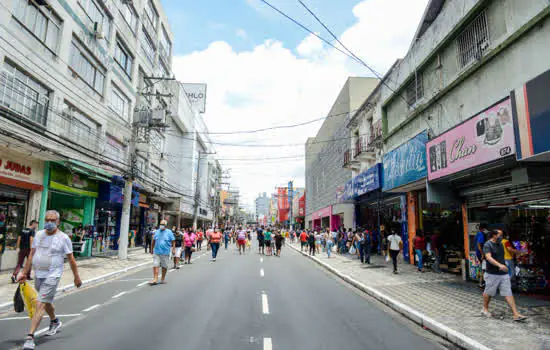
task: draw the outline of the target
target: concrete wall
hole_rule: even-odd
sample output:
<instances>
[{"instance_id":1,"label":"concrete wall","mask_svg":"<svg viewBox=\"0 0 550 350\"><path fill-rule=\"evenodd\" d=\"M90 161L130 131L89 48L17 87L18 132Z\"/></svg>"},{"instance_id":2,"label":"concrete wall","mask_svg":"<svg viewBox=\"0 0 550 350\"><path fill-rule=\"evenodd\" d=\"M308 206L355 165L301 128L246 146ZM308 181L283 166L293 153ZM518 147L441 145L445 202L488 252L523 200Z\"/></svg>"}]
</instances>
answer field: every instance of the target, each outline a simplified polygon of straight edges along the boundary
<instances>
[{"instance_id":1,"label":"concrete wall","mask_svg":"<svg viewBox=\"0 0 550 350\"><path fill-rule=\"evenodd\" d=\"M356 111L367 97L375 88L378 80L374 78L349 78L346 82L318 133L315 138L310 138L306 144L306 214L309 215L313 212L335 203L336 189L347 182L352 176L351 171L342 167L344 151L349 147L349 131L347 124L350 114ZM332 139L336 140L333 142L318 142Z\"/></svg>"},{"instance_id":2,"label":"concrete wall","mask_svg":"<svg viewBox=\"0 0 550 350\"><path fill-rule=\"evenodd\" d=\"M462 68L458 67L456 40L452 38L443 44L437 53L441 62L439 66L437 55L425 61L424 65L417 69L423 73L424 97L414 108L407 107L402 99L394 96L386 101L385 111L387 120L387 132L392 133L385 143L385 152L390 151L423 130L431 128L433 137L438 135L509 95L510 91L550 68L548 39L550 35L550 21L547 13L550 5L547 1L537 0L522 2L512 0L488 1L487 13L491 46L482 59ZM433 49L436 42L454 28L452 24L460 23L462 13L467 15L468 11L457 11L454 2L446 2L443 11L432 25L407 55L394 78L411 76L413 58L416 54L416 63L431 53L426 50ZM537 14L545 16L538 24L524 33L522 27L530 23ZM475 1L457 0L458 5L462 2L465 8L475 5ZM468 15L473 18L478 14L479 8ZM383 96L389 96L389 89L383 89ZM509 39L514 36L519 38L511 44ZM458 84L452 88L447 88L454 83ZM421 113L417 111L426 108Z\"/></svg>"}]
</instances>

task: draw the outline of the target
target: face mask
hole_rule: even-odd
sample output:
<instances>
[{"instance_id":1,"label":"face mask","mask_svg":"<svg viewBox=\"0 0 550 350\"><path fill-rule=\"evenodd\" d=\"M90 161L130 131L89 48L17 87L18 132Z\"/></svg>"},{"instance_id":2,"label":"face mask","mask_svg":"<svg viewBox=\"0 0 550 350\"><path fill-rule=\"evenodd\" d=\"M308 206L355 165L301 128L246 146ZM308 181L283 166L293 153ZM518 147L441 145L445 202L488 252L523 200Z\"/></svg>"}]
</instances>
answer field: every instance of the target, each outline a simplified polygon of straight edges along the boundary
<instances>
[{"instance_id":1,"label":"face mask","mask_svg":"<svg viewBox=\"0 0 550 350\"><path fill-rule=\"evenodd\" d=\"M46 222L44 226L45 230L49 232L50 232L54 231L57 227L57 224L54 222Z\"/></svg>"},{"instance_id":2,"label":"face mask","mask_svg":"<svg viewBox=\"0 0 550 350\"><path fill-rule=\"evenodd\" d=\"M160 230L164 230L165 228L165 226L164 225L160 225Z\"/></svg>"},{"instance_id":3,"label":"face mask","mask_svg":"<svg viewBox=\"0 0 550 350\"><path fill-rule=\"evenodd\" d=\"M501 243L503 238L502 237L498 237L497 239L497 243Z\"/></svg>"}]
</instances>

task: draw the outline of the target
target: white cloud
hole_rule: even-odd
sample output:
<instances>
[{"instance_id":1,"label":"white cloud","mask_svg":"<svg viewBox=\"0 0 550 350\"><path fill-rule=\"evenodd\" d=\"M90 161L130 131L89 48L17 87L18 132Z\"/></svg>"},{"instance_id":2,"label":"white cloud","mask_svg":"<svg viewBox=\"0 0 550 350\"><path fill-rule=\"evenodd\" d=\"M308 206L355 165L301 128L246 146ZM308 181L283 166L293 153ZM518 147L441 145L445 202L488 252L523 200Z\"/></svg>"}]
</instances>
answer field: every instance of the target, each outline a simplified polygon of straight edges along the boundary
<instances>
[{"instance_id":1,"label":"white cloud","mask_svg":"<svg viewBox=\"0 0 550 350\"><path fill-rule=\"evenodd\" d=\"M246 31L243 29L239 29L236 31L236 35L242 39L247 39L248 36Z\"/></svg>"},{"instance_id":2,"label":"white cloud","mask_svg":"<svg viewBox=\"0 0 550 350\"><path fill-rule=\"evenodd\" d=\"M348 76L360 75L371 76L369 71L345 58L342 54L323 46L320 40L309 35L295 48L288 48L278 40L268 40L249 51L237 52L227 43L222 41L212 42L205 50L174 58L173 68L177 78L182 81L203 81L208 83L207 112L204 118L211 132L257 129L270 126L299 123L326 115ZM368 0L360 3L352 10L358 21L340 36L344 43L368 63L373 65L380 73L384 73L398 57L402 57L406 52L428 0ZM273 192L277 185L284 185L297 173L304 173L304 159L287 159L278 161L261 162L247 161L222 161L223 168L232 170L232 186L239 187L246 203L250 204L259 192ZM314 136L320 126L320 122L302 127L252 134L226 135L211 135L215 142L231 143L276 144L298 143L303 145L291 147L248 148L216 146L220 158L248 158L281 157L304 154L304 144L308 136ZM295 179L295 186L304 186L305 179L301 176ZM257 0L246 0L253 6L257 6Z\"/></svg>"}]
</instances>

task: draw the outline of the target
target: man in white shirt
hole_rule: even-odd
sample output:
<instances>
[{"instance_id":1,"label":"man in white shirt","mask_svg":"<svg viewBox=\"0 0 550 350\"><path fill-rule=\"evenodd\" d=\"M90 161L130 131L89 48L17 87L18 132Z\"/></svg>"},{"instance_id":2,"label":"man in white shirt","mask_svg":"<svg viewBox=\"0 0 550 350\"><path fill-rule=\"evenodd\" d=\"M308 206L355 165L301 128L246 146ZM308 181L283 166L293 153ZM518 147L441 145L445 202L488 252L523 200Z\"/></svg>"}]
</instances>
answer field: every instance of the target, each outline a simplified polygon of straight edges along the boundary
<instances>
[{"instance_id":1,"label":"man in white shirt","mask_svg":"<svg viewBox=\"0 0 550 350\"><path fill-rule=\"evenodd\" d=\"M35 349L34 334L39 326L45 312L47 313L50 319L50 325L46 335L55 335L63 323L56 318L53 302L60 279L63 273L64 257L66 256L74 276L74 284L78 289L82 284L73 253L71 240L68 236L57 228L60 222L60 214L54 210L48 210L45 215L45 221L44 230L39 231L33 241L30 254L24 269L18 274L17 281L21 283L26 281L28 272L32 267L35 272L35 284L38 294L36 302L36 310L31 322L31 327L22 349L30 350Z\"/></svg>"},{"instance_id":2,"label":"man in white shirt","mask_svg":"<svg viewBox=\"0 0 550 350\"><path fill-rule=\"evenodd\" d=\"M392 259L394 269L392 273L397 274L397 258L399 254L402 249L402 240L400 236L398 235L394 229L392 229L392 233L387 239L389 247L389 253Z\"/></svg>"}]
</instances>

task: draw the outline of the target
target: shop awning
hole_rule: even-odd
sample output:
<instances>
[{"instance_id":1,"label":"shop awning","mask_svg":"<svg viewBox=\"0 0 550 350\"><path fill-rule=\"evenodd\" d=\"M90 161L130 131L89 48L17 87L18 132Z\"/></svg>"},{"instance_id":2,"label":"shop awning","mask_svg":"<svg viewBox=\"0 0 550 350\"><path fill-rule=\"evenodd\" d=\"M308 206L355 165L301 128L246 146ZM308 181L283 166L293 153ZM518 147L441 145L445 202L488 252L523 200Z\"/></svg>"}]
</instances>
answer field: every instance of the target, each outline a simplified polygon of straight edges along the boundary
<instances>
[{"instance_id":1,"label":"shop awning","mask_svg":"<svg viewBox=\"0 0 550 350\"><path fill-rule=\"evenodd\" d=\"M80 161L72 160L61 162L55 162L62 165L74 171L87 176L95 180L106 182L110 182L113 175L106 171L97 167L92 166Z\"/></svg>"}]
</instances>

